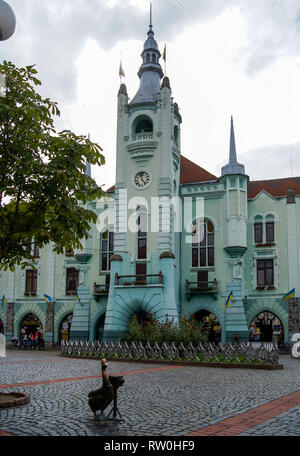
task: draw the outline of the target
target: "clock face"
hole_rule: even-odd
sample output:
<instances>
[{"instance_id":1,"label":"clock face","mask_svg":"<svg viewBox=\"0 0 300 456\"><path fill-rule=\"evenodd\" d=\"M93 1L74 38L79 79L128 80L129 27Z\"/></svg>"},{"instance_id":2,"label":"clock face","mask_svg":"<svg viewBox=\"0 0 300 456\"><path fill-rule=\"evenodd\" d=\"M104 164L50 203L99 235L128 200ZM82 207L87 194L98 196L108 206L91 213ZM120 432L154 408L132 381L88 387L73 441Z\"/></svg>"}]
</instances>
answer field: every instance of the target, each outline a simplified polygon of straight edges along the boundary
<instances>
[{"instance_id":1,"label":"clock face","mask_svg":"<svg viewBox=\"0 0 300 456\"><path fill-rule=\"evenodd\" d=\"M147 172L143 171L141 171L136 174L134 178L134 184L139 188L143 188L149 185L150 183L150 176Z\"/></svg>"}]
</instances>

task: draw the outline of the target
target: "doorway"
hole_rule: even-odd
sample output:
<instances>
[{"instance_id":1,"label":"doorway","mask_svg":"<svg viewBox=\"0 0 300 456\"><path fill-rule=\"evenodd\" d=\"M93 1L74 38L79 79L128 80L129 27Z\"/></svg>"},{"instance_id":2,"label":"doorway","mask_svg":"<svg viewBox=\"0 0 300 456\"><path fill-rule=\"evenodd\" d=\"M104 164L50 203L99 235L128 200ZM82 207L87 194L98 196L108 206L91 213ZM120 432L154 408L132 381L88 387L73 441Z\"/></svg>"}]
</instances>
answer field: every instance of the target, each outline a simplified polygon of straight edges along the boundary
<instances>
[{"instance_id":1,"label":"doorway","mask_svg":"<svg viewBox=\"0 0 300 456\"><path fill-rule=\"evenodd\" d=\"M275 342L279 343L283 342L284 338L284 331L283 326L281 322L277 316L271 312L267 311L263 311L254 318L251 323L255 323L257 330L259 334L259 342Z\"/></svg>"},{"instance_id":2,"label":"doorway","mask_svg":"<svg viewBox=\"0 0 300 456\"><path fill-rule=\"evenodd\" d=\"M203 324L203 329L208 331L208 337L207 341L213 343L217 344L220 343L221 339L221 327L220 323L214 314L213 314L206 310L200 310L194 314L195 320Z\"/></svg>"}]
</instances>

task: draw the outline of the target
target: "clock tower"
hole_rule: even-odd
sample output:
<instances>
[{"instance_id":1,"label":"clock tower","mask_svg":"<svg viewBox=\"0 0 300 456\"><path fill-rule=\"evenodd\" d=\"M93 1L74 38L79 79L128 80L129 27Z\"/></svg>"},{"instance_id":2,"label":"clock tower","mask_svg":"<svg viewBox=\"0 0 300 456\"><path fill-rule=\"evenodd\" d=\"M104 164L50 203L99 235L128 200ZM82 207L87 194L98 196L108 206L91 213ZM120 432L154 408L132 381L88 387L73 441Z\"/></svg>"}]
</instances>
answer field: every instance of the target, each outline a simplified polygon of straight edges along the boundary
<instances>
[{"instance_id":1,"label":"clock tower","mask_svg":"<svg viewBox=\"0 0 300 456\"><path fill-rule=\"evenodd\" d=\"M111 286L109 295L104 337L115 339L127 328L128 321L137 311L155 312L158 319L163 320L166 314L178 321L178 293L174 281L176 255L180 253L175 250L179 244L175 237L178 233L174 233L174 218L175 210L172 200L178 193L180 178L180 130L181 118L177 104L173 102L169 80L163 73L160 63L161 54L154 36L153 28L150 20L149 30L141 53L142 63L138 72L140 83L138 91L130 101L125 84L121 84L118 94L117 141L115 200L116 213L114 232L114 255L111 262ZM124 302L122 310L118 307L124 298L128 304L128 310L120 323L120 312L124 312ZM118 280L119 276L131 276L126 278ZM122 286L124 282L131 285Z\"/></svg>"}]
</instances>

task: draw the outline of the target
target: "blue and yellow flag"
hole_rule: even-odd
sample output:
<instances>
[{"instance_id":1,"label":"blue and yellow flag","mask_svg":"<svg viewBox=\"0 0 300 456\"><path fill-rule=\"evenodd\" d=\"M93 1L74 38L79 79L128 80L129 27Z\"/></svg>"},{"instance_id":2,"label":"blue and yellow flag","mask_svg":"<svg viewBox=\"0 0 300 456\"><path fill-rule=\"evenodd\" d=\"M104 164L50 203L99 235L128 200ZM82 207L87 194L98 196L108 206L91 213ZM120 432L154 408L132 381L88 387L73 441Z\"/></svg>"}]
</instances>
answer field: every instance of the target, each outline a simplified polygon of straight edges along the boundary
<instances>
[{"instance_id":1,"label":"blue and yellow flag","mask_svg":"<svg viewBox=\"0 0 300 456\"><path fill-rule=\"evenodd\" d=\"M165 44L164 50L162 56L162 58L165 62L166 60L166 46Z\"/></svg>"},{"instance_id":2,"label":"blue and yellow flag","mask_svg":"<svg viewBox=\"0 0 300 456\"><path fill-rule=\"evenodd\" d=\"M291 290L286 294L282 297L282 300L285 301L290 299L294 297L295 295L295 288L294 288Z\"/></svg>"},{"instance_id":3,"label":"blue and yellow flag","mask_svg":"<svg viewBox=\"0 0 300 456\"><path fill-rule=\"evenodd\" d=\"M3 296L1 302L2 307L4 307L4 305L7 301L7 299L3 293Z\"/></svg>"},{"instance_id":4,"label":"blue and yellow flag","mask_svg":"<svg viewBox=\"0 0 300 456\"><path fill-rule=\"evenodd\" d=\"M233 297L233 292L231 291L228 296L226 303L226 307L230 307L231 301Z\"/></svg>"},{"instance_id":5,"label":"blue and yellow flag","mask_svg":"<svg viewBox=\"0 0 300 456\"><path fill-rule=\"evenodd\" d=\"M76 295L76 299L80 304L82 306L84 305L82 304L78 295L77 293Z\"/></svg>"},{"instance_id":6,"label":"blue and yellow flag","mask_svg":"<svg viewBox=\"0 0 300 456\"><path fill-rule=\"evenodd\" d=\"M52 302L53 300L51 297L46 294L44 294L44 298L46 302Z\"/></svg>"}]
</instances>

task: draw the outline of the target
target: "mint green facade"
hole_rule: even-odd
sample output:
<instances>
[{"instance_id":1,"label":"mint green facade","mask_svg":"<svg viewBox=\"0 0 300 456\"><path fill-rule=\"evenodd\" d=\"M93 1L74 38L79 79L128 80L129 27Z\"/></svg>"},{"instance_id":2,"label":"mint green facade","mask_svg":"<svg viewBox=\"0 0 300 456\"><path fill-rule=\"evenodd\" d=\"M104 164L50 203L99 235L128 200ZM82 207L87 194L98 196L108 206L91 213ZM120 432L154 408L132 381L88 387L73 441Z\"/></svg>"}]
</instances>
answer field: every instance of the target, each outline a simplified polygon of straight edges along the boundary
<instances>
[{"instance_id":1,"label":"mint green facade","mask_svg":"<svg viewBox=\"0 0 300 456\"><path fill-rule=\"evenodd\" d=\"M15 272L0 272L0 296L5 295L7 301L0 311L0 315L7 337L19 337L22 320L29 314L35 314L43 327L45 343L60 343L63 324L68 315L73 314L69 337L78 340L117 340L128 328L128 324L133 315L141 311L154 313L161 322L168 316L178 322L180 318L204 311L215 316L221 328L221 343L236 339L247 342L249 326L256 316L267 311L275 315L282 324L284 342L289 342L294 332L299 332L300 258L300 193L273 196L263 190L254 197L248 195L249 178L236 159L233 123L231 121L229 163L221 169L221 177L189 182L189 173L182 175L180 142L181 122L178 106L173 100L168 78L164 78L159 61L160 55L151 25L142 54L143 62L138 74L141 80L138 92L130 103L125 84L120 85L117 109L116 184L105 199L86 204L99 216L99 223L91 227L89 240L83 242L83 249L72 256L55 255L50 244L42 249L35 263L37 269L36 292L30 296L24 294L26 287L26 271L17 268ZM207 243L207 256L205 264L193 263L192 229L197 220L205 220L206 226L213 227L213 255ZM147 241L146 256L139 258L138 233L132 229L142 212L147 216ZM272 286L258 286L258 260L272 260ZM110 256L110 270L103 268L103 234L107 229L114 234L114 246ZM265 237L266 225L271 222L274 228L274 240L271 244L264 239L259 243L254 239L254 225L260 222ZM70 267L79 271L77 293L79 298L66 292L67 271ZM207 273L207 286L199 287L198 272ZM146 267L146 280L139 282L137 272L139 266ZM295 287L295 299L283 301L281 297ZM229 307L225 304L231 291L234 295ZM49 295L54 301L45 302L44 294ZM177 203L168 206L170 200Z\"/></svg>"}]
</instances>

